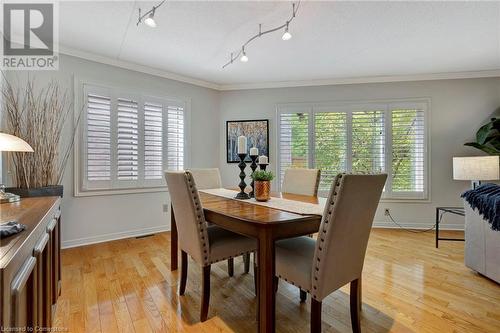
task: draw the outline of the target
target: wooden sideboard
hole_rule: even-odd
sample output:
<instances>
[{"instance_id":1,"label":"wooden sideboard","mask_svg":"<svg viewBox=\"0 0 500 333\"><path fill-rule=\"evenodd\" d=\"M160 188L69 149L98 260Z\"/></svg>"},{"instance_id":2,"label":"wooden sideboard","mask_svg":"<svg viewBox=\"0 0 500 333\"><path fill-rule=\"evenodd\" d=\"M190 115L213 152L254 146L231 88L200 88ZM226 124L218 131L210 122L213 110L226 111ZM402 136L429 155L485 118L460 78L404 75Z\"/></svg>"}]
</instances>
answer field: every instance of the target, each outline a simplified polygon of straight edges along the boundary
<instances>
[{"instance_id":1,"label":"wooden sideboard","mask_svg":"<svg viewBox=\"0 0 500 333\"><path fill-rule=\"evenodd\" d=\"M1 301L0 330L5 331L11 330L22 331L34 331L52 326L52 318L61 286L61 267L60 254L61 240L60 236L61 212L60 207L61 197L38 197L36 198L24 198L20 202L0 204L0 224L14 219L27 226L21 233L0 240L0 289Z\"/></svg>"}]
</instances>

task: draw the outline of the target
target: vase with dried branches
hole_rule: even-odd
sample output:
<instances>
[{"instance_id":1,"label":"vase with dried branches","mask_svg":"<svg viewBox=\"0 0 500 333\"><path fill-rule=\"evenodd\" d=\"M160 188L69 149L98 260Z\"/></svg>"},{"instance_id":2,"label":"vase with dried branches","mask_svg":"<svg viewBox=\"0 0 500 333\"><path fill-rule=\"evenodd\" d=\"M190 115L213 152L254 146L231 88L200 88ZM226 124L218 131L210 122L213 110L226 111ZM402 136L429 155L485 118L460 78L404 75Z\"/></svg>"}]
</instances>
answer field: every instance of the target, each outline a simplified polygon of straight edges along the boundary
<instances>
[{"instance_id":1,"label":"vase with dried branches","mask_svg":"<svg viewBox=\"0 0 500 333\"><path fill-rule=\"evenodd\" d=\"M66 90L61 89L59 83L54 80L44 87L36 88L34 78L29 78L22 87L16 88L4 77L5 83L2 89L2 112L5 116L5 132L22 138L32 146L34 152L30 154L14 153L8 159L8 163L12 162L12 174L13 188L8 188L9 192L15 193L24 196L62 195L62 180L67 163L74 144L74 138L81 114L79 113L75 122L72 121L71 113L73 109L73 105ZM62 138L64 131L70 131L67 135L68 140Z\"/></svg>"}]
</instances>

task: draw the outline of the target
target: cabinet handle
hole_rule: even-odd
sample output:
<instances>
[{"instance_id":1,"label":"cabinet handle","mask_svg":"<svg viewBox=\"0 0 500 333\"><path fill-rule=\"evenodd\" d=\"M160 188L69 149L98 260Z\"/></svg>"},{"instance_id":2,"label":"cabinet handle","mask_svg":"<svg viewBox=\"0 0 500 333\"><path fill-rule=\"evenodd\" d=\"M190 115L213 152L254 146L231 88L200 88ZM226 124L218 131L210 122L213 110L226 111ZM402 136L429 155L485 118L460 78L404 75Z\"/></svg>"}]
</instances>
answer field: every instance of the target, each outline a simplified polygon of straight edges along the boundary
<instances>
[{"instance_id":1,"label":"cabinet handle","mask_svg":"<svg viewBox=\"0 0 500 333\"><path fill-rule=\"evenodd\" d=\"M16 275L11 284L12 305L11 314L11 322L13 326L17 327L17 311L19 307L20 299L19 301L19 296L26 284L36 264L36 259L33 257L29 257L25 262Z\"/></svg>"},{"instance_id":2,"label":"cabinet handle","mask_svg":"<svg viewBox=\"0 0 500 333\"><path fill-rule=\"evenodd\" d=\"M48 224L47 228L47 232L50 233L52 232L55 227L57 223L57 221L58 220L54 219Z\"/></svg>"},{"instance_id":3,"label":"cabinet handle","mask_svg":"<svg viewBox=\"0 0 500 333\"><path fill-rule=\"evenodd\" d=\"M39 240L36 244L34 248L34 255L36 256L43 252L49 239L49 235L46 233L44 233L44 234Z\"/></svg>"}]
</instances>

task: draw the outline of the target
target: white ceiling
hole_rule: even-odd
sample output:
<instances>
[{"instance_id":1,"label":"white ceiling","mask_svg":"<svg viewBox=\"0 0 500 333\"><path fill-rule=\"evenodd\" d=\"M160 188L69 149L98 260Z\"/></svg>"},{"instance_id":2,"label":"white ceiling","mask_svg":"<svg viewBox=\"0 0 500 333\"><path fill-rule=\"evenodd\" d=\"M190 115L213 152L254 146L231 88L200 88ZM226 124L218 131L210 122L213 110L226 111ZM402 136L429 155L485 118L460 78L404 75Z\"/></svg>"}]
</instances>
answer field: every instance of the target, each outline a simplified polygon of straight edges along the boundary
<instances>
[{"instance_id":1,"label":"white ceiling","mask_svg":"<svg viewBox=\"0 0 500 333\"><path fill-rule=\"evenodd\" d=\"M416 75L439 73L500 70L500 2L324 2L302 1L297 17L290 27L293 39L282 42L280 32L263 36L247 47L247 51L250 61L245 64L238 62L224 69L220 67L228 60L230 52L239 49L244 41L257 32L259 22L264 29L283 24L291 12L291 2L219 2L209 1L179 2L167 1L157 12L155 17L158 27L153 29L142 24L136 27L138 6L147 11L158 2L86 2L64 2L60 4L60 49L72 49L223 85L288 81L317 80L383 76Z\"/></svg>"}]
</instances>

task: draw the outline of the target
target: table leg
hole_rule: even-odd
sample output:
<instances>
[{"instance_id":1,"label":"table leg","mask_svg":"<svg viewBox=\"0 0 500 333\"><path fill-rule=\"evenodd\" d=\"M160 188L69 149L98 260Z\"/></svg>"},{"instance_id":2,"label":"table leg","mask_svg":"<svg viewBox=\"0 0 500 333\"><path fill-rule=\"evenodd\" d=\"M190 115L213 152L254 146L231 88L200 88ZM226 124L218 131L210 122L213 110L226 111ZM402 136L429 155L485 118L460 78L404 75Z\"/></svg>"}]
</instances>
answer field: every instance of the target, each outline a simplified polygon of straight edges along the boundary
<instances>
[{"instance_id":1,"label":"table leg","mask_svg":"<svg viewBox=\"0 0 500 333\"><path fill-rule=\"evenodd\" d=\"M265 228L263 228L259 234L258 255L258 261L259 281L258 285L259 289L258 296L258 309L259 327L258 332L263 333L275 333L275 296L274 287L275 265L275 247L274 240L272 236L272 230Z\"/></svg>"},{"instance_id":2,"label":"table leg","mask_svg":"<svg viewBox=\"0 0 500 333\"><path fill-rule=\"evenodd\" d=\"M174 271L178 269L178 237L176 223L172 204L170 208L171 216L171 231L170 235L171 257L171 271Z\"/></svg>"}]
</instances>

